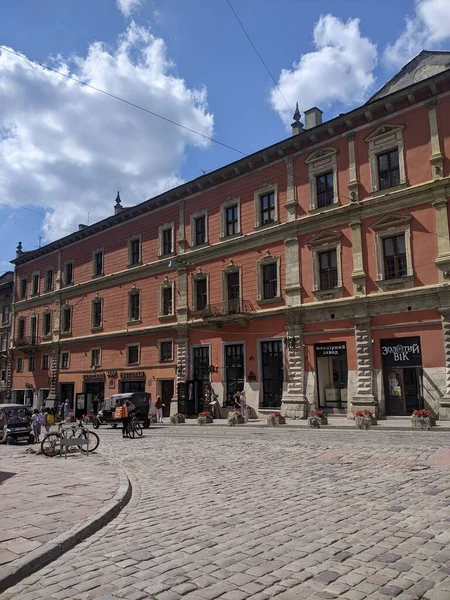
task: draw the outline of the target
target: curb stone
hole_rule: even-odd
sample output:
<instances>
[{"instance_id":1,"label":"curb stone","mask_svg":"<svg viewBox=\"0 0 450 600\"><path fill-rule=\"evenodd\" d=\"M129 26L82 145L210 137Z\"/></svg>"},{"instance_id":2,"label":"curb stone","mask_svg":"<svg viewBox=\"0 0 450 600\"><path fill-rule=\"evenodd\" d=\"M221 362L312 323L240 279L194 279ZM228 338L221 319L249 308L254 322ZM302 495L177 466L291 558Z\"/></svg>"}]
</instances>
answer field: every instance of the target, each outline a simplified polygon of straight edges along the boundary
<instances>
[{"instance_id":1,"label":"curb stone","mask_svg":"<svg viewBox=\"0 0 450 600\"><path fill-rule=\"evenodd\" d=\"M84 521L73 526L67 531L61 534L51 541L46 543L22 557L2 567L0 577L0 593L15 585L28 576L37 571L95 533L115 518L128 503L132 493L132 486L124 470L115 464L119 478L119 487L112 499L93 515Z\"/></svg>"}]
</instances>

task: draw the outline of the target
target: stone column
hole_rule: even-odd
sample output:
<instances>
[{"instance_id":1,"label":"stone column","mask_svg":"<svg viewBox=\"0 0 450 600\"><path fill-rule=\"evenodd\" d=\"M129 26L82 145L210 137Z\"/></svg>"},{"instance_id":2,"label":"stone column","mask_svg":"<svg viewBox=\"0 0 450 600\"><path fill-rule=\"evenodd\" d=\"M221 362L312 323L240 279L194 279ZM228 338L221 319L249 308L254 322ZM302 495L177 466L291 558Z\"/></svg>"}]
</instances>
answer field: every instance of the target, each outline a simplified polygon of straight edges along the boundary
<instances>
[{"instance_id":1,"label":"stone column","mask_svg":"<svg viewBox=\"0 0 450 600\"><path fill-rule=\"evenodd\" d=\"M297 237L293 237L285 239L285 259L286 263L285 272L285 287L286 303L288 307L295 307L301 305L300 265L299 254L299 241Z\"/></svg>"},{"instance_id":2,"label":"stone column","mask_svg":"<svg viewBox=\"0 0 450 600\"><path fill-rule=\"evenodd\" d=\"M281 409L283 413L290 418L294 418L303 419L307 418L309 405L305 395L305 378L304 371L305 365L303 335L303 324L290 324L286 327L287 339L287 350L288 380L287 389L283 397Z\"/></svg>"},{"instance_id":3,"label":"stone column","mask_svg":"<svg viewBox=\"0 0 450 600\"><path fill-rule=\"evenodd\" d=\"M450 309L442 309L439 311L441 314L444 349L445 369L445 378L444 395L439 400L439 420L443 420L447 421L450 420Z\"/></svg>"},{"instance_id":4,"label":"stone column","mask_svg":"<svg viewBox=\"0 0 450 600\"><path fill-rule=\"evenodd\" d=\"M287 175L287 192L285 208L286 210L286 221L294 221L296 218L296 202L295 187L293 165L293 157L287 157L284 161L286 165Z\"/></svg>"},{"instance_id":5,"label":"stone column","mask_svg":"<svg viewBox=\"0 0 450 600\"><path fill-rule=\"evenodd\" d=\"M174 395L171 402L170 413L171 416L178 412L178 384L187 382L188 373L189 337L188 339L187 331L184 328L178 332L178 336L176 340L176 367L177 365L176 373Z\"/></svg>"},{"instance_id":6,"label":"stone column","mask_svg":"<svg viewBox=\"0 0 450 600\"><path fill-rule=\"evenodd\" d=\"M437 100L433 99L427 103L429 114L430 137L431 147L431 152L430 163L432 171L432 176L433 180L438 180L443 178L443 157L441 149L440 139L438 127L437 114Z\"/></svg>"},{"instance_id":7,"label":"stone column","mask_svg":"<svg viewBox=\"0 0 450 600\"><path fill-rule=\"evenodd\" d=\"M435 261L439 271L439 277L440 281L450 283L450 242L448 216L448 202L444 195L440 197L436 198L433 202L436 230L437 256ZM443 194L446 192L440 192Z\"/></svg>"},{"instance_id":8,"label":"stone column","mask_svg":"<svg viewBox=\"0 0 450 600\"><path fill-rule=\"evenodd\" d=\"M348 144L349 166L349 181L348 186L349 196L352 202L359 202L359 184L357 174L357 170L355 148L355 133L350 133L347 137Z\"/></svg>"},{"instance_id":9,"label":"stone column","mask_svg":"<svg viewBox=\"0 0 450 600\"><path fill-rule=\"evenodd\" d=\"M15 329L15 321L14 296L13 292L12 299L11 309L10 316L10 326L8 343L7 358L6 383L6 400L11 403L13 384L14 358L14 353L13 349L14 345Z\"/></svg>"},{"instance_id":10,"label":"stone column","mask_svg":"<svg viewBox=\"0 0 450 600\"><path fill-rule=\"evenodd\" d=\"M50 389L48 397L49 400L55 400L57 395L57 389L59 378L59 371L60 353L59 344L52 344L52 352L50 370Z\"/></svg>"},{"instance_id":11,"label":"stone column","mask_svg":"<svg viewBox=\"0 0 450 600\"><path fill-rule=\"evenodd\" d=\"M177 294L176 311L177 319L178 323L187 323L188 317L188 274L186 265L184 265L177 270L178 278L176 296Z\"/></svg>"},{"instance_id":12,"label":"stone column","mask_svg":"<svg viewBox=\"0 0 450 600\"><path fill-rule=\"evenodd\" d=\"M361 221L357 219L350 222L352 233L353 268L352 276L354 289L353 291L355 296L364 296L366 292L366 275L364 270L361 225Z\"/></svg>"},{"instance_id":13,"label":"stone column","mask_svg":"<svg viewBox=\"0 0 450 600\"><path fill-rule=\"evenodd\" d=\"M378 406L378 402L373 393L373 382L374 376L372 358L372 347L370 321L369 317L361 317L353 320L354 324L356 349L357 376L356 385L356 394L353 396L350 409L352 413L360 409L368 408L376 414Z\"/></svg>"}]
</instances>

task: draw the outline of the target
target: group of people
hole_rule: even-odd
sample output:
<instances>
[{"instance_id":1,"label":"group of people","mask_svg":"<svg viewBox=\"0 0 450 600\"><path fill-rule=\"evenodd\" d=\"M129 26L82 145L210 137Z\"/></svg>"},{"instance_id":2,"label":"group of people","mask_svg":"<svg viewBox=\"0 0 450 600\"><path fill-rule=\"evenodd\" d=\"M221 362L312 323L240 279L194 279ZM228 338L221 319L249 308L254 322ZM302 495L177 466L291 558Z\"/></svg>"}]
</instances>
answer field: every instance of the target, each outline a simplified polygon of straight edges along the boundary
<instances>
[{"instance_id":1,"label":"group of people","mask_svg":"<svg viewBox=\"0 0 450 600\"><path fill-rule=\"evenodd\" d=\"M49 408L38 410L40 409L34 409L31 419L33 431L34 439L35 443L38 443L41 433L41 429L43 425L47 433L49 432L51 427L55 422L55 415L53 409Z\"/></svg>"}]
</instances>

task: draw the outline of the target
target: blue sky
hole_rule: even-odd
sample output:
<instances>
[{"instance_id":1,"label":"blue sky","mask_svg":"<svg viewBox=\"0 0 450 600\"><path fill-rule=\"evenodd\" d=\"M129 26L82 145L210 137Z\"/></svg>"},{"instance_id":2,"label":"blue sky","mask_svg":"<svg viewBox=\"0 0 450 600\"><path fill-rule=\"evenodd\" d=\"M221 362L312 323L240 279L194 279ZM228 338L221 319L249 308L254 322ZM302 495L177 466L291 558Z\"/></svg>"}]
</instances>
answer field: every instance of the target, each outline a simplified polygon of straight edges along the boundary
<instances>
[{"instance_id":1,"label":"blue sky","mask_svg":"<svg viewBox=\"0 0 450 600\"><path fill-rule=\"evenodd\" d=\"M248 153L287 137L291 113L224 0L42 0L3 0L0 7L0 45L62 70ZM238 154L34 66L23 59L0 49L0 228L3 241L0 251L0 272L6 269L20 239L25 250L75 229L78 223L92 222L110 214L118 188L125 205L138 203L165 189L239 158ZM315 104L324 110L326 120L361 103L421 49L449 48L450 34L450 0L379 0L375 3L361 0L230 0L292 109L298 100L302 112Z\"/></svg>"}]
</instances>

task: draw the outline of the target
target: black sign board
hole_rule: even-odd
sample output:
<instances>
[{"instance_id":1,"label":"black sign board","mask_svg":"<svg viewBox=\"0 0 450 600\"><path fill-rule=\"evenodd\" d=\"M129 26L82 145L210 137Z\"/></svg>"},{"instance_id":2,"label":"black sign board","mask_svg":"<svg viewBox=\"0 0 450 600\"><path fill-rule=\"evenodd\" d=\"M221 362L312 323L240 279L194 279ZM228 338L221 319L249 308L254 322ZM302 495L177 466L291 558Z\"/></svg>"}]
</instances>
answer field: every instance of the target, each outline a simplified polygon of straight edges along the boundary
<instances>
[{"instance_id":1,"label":"black sign board","mask_svg":"<svg viewBox=\"0 0 450 600\"><path fill-rule=\"evenodd\" d=\"M381 340L380 343L383 367L413 367L422 365L420 338L421 337L418 336L414 337L400 338Z\"/></svg>"},{"instance_id":2,"label":"black sign board","mask_svg":"<svg viewBox=\"0 0 450 600\"><path fill-rule=\"evenodd\" d=\"M336 342L338 343L333 343L315 344L315 351L317 358L324 357L333 357L346 355L346 342Z\"/></svg>"},{"instance_id":3,"label":"black sign board","mask_svg":"<svg viewBox=\"0 0 450 600\"><path fill-rule=\"evenodd\" d=\"M146 377L145 372L122 372L120 375L121 379L145 379Z\"/></svg>"},{"instance_id":4,"label":"black sign board","mask_svg":"<svg viewBox=\"0 0 450 600\"><path fill-rule=\"evenodd\" d=\"M178 412L184 415L186 414L186 386L185 382L179 382L177 386L178 409Z\"/></svg>"}]
</instances>

